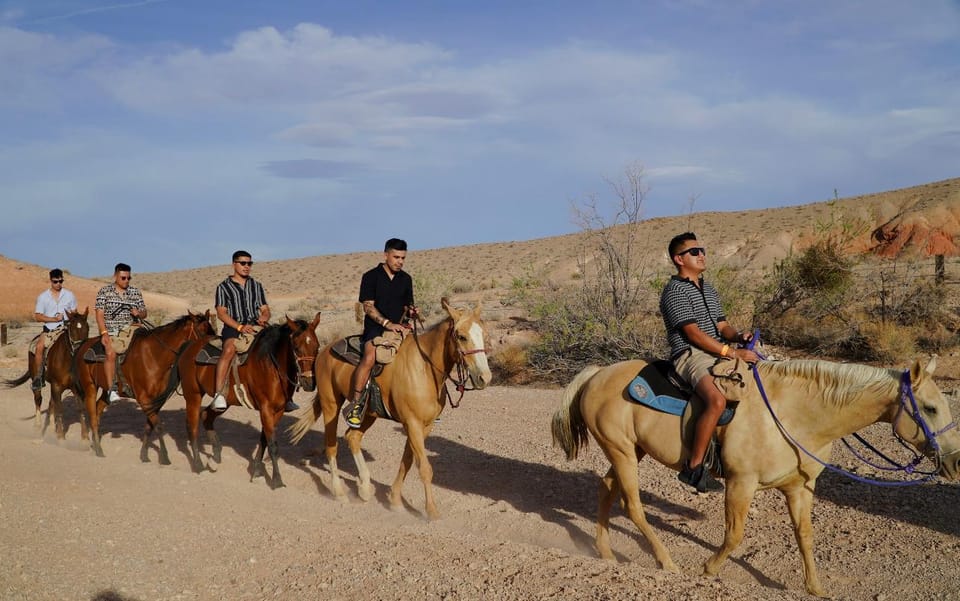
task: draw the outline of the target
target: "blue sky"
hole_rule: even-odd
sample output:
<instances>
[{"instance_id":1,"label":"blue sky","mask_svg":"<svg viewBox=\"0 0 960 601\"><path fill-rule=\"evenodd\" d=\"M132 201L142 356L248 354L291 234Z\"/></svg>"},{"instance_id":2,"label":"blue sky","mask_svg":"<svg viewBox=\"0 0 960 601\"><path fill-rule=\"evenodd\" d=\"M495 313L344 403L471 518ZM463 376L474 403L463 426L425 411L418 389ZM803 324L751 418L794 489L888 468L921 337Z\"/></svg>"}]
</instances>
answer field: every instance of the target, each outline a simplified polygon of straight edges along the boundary
<instances>
[{"instance_id":1,"label":"blue sky","mask_svg":"<svg viewBox=\"0 0 960 601\"><path fill-rule=\"evenodd\" d=\"M326 0L0 0L0 255L86 275L106 275L119 260L142 272L227 263L232 250L245 247L261 260L378 250L389 236L407 238L411 250L542 237L577 231L570 206L592 195L613 201L606 180L617 178L629 164L643 164L649 187L645 217L684 214L695 196L694 211L735 210L798 204L879 191L960 176L960 5L955 1L666 1L386 2Z\"/></svg>"}]
</instances>

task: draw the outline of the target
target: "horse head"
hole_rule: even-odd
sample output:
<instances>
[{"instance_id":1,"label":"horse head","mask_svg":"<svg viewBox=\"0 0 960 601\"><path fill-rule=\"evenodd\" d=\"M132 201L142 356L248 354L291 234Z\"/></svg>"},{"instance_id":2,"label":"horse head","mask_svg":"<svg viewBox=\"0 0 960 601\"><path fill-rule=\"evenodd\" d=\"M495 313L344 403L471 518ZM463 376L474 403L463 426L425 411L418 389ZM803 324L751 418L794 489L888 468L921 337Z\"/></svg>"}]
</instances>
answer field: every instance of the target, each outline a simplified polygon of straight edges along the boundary
<instances>
[{"instance_id":1,"label":"horse head","mask_svg":"<svg viewBox=\"0 0 960 601\"><path fill-rule=\"evenodd\" d=\"M934 381L933 375L936 365L935 355L924 369L919 359L915 361L909 372L909 381L905 377L901 386L900 403L893 421L893 427L896 435L908 442L937 463L940 476L954 480L960 477L960 434L952 417L949 404Z\"/></svg>"},{"instance_id":2,"label":"horse head","mask_svg":"<svg viewBox=\"0 0 960 601\"><path fill-rule=\"evenodd\" d=\"M202 339L208 336L214 336L216 333L210 321L210 312L208 308L204 313L194 313L188 310L187 316L187 320L190 324L192 329L190 334L190 338Z\"/></svg>"},{"instance_id":3,"label":"horse head","mask_svg":"<svg viewBox=\"0 0 960 601\"><path fill-rule=\"evenodd\" d=\"M299 386L306 392L312 392L317 387L313 369L315 360L318 354L320 347L315 331L322 313L318 312L310 324L302 320L295 321L286 316L287 325L291 331L290 340L297 365L298 381Z\"/></svg>"},{"instance_id":4,"label":"horse head","mask_svg":"<svg viewBox=\"0 0 960 601\"><path fill-rule=\"evenodd\" d=\"M473 310L455 308L450 305L447 298L441 298L441 305L452 320L450 335L456 353L455 364L465 366L475 389L483 389L490 383L492 376L487 359L485 344L486 330L481 317L481 306L479 302Z\"/></svg>"},{"instance_id":5,"label":"horse head","mask_svg":"<svg viewBox=\"0 0 960 601\"><path fill-rule=\"evenodd\" d=\"M84 312L69 310L66 312L67 318L66 326L71 348L75 348L89 337L89 324L87 319L89 307L85 307Z\"/></svg>"}]
</instances>

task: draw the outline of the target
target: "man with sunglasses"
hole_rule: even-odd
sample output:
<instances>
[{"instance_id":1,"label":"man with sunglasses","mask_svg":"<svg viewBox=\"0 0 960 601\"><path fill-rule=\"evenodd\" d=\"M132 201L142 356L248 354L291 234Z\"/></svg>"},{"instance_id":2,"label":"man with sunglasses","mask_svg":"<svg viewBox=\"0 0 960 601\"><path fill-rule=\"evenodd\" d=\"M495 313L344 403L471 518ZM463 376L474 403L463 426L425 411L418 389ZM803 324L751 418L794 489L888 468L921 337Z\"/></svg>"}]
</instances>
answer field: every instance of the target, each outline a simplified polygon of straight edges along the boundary
<instances>
[{"instance_id":1,"label":"man with sunglasses","mask_svg":"<svg viewBox=\"0 0 960 601\"><path fill-rule=\"evenodd\" d=\"M244 250L238 250L232 254L233 274L222 281L217 287L215 293L215 305L217 316L223 325L221 331L222 351L215 370L215 395L210 407L216 411L224 411L228 406L224 391L229 368L237 354L236 346L237 340L242 334L256 334L255 326L264 327L269 323L271 314L263 286L250 276L253 264L251 254ZM284 411L293 411L300 408L289 398Z\"/></svg>"},{"instance_id":2,"label":"man with sunglasses","mask_svg":"<svg viewBox=\"0 0 960 601\"><path fill-rule=\"evenodd\" d=\"M123 262L115 265L114 282L103 287L97 293L95 304L95 315L99 333L105 350L104 375L110 386L108 393L108 403L112 403L123 398L120 394L115 380L117 353L112 340L121 334L130 336L132 328L139 327L139 322L146 319L147 313L143 297L139 289L131 286L131 267Z\"/></svg>"},{"instance_id":3,"label":"man with sunglasses","mask_svg":"<svg viewBox=\"0 0 960 601\"><path fill-rule=\"evenodd\" d=\"M56 268L49 271L50 287L39 295L36 302L34 317L36 321L43 323L43 331L37 340L34 358L34 378L32 384L32 390L40 390L43 386L42 368L44 359L44 350L48 343L52 344L56 337L55 333L61 328L64 322L68 319L67 312L77 310L77 301L75 296L70 290L63 288L64 276L61 269Z\"/></svg>"},{"instance_id":4,"label":"man with sunglasses","mask_svg":"<svg viewBox=\"0 0 960 601\"><path fill-rule=\"evenodd\" d=\"M735 348L735 344L748 342L752 337L752 333L742 333L727 322L716 289L702 278L706 267L706 250L698 241L694 233L687 232L673 237L668 247L669 258L678 272L666 284L661 294L660 308L671 350L671 358L677 372L694 389L694 395L702 401L704 409L697 421L690 456L677 476L680 480L702 492L723 490L723 485L713 477L703 464L707 448L727 401L724 395L717 386L709 369L721 358L737 358L751 363L760 360L755 351L743 348Z\"/></svg>"}]
</instances>

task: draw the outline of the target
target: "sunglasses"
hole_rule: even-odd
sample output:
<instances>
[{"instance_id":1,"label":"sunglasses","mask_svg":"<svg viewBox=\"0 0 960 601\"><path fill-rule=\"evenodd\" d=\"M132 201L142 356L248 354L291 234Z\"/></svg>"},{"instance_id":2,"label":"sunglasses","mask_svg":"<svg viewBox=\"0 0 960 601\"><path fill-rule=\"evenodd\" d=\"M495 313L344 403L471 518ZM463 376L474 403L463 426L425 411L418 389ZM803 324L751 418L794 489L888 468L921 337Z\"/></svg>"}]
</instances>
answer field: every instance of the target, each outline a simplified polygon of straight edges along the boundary
<instances>
[{"instance_id":1,"label":"sunglasses","mask_svg":"<svg viewBox=\"0 0 960 601\"><path fill-rule=\"evenodd\" d=\"M254 262L252 260L250 261L236 261L236 263L242 266L252 266Z\"/></svg>"},{"instance_id":2,"label":"sunglasses","mask_svg":"<svg viewBox=\"0 0 960 601\"><path fill-rule=\"evenodd\" d=\"M124 281L132 280L132 276L121 276L120 275L119 280Z\"/></svg>"},{"instance_id":3,"label":"sunglasses","mask_svg":"<svg viewBox=\"0 0 960 601\"><path fill-rule=\"evenodd\" d=\"M50 279L51 283L56 284L62 284L64 281L64 279Z\"/></svg>"},{"instance_id":4,"label":"sunglasses","mask_svg":"<svg viewBox=\"0 0 960 601\"><path fill-rule=\"evenodd\" d=\"M706 255L706 249L702 247L692 247L685 250L678 253L677 252L677 256L681 256L689 253L691 256L696 257L700 256L701 254Z\"/></svg>"}]
</instances>

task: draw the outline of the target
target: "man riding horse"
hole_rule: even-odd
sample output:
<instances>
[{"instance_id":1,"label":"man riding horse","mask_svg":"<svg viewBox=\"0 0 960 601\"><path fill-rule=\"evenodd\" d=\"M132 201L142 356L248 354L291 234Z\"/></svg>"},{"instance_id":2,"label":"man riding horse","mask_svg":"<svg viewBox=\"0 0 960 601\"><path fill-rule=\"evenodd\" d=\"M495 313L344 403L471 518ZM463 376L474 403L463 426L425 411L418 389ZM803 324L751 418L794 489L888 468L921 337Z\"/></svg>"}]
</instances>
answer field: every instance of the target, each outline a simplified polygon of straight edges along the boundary
<instances>
[{"instance_id":1,"label":"man riding horse","mask_svg":"<svg viewBox=\"0 0 960 601\"><path fill-rule=\"evenodd\" d=\"M119 336L129 339L140 322L146 319L147 311L140 289L130 286L131 277L131 267L124 263L117 263L114 272L114 282L103 287L98 291L95 303L96 317L98 329L105 352L104 371L105 378L110 387L107 399L108 403L113 403L122 398L115 380L117 365L117 349L113 341Z\"/></svg>"},{"instance_id":2,"label":"man riding horse","mask_svg":"<svg viewBox=\"0 0 960 601\"><path fill-rule=\"evenodd\" d=\"M50 287L39 295L36 302L34 317L36 321L43 323L43 330L37 340L34 358L32 390L39 390L43 387L44 381L43 374L44 350L50 346L59 334L64 322L68 319L68 311L77 311L77 301L74 293L63 287L64 279L63 270L56 268L49 271Z\"/></svg>"},{"instance_id":3,"label":"man riding horse","mask_svg":"<svg viewBox=\"0 0 960 601\"><path fill-rule=\"evenodd\" d=\"M401 322L406 311L408 316L416 317L413 294L413 281L410 275L402 270L407 253L407 244L403 239L392 238L386 241L384 249L384 261L362 275L359 300L363 307L364 317L364 329L361 337L362 357L351 378L351 402L344 410L344 418L350 428L358 428L362 425L366 406L362 396L376 360L376 348L372 340L382 335L387 331L402 333L406 328Z\"/></svg>"}]
</instances>

